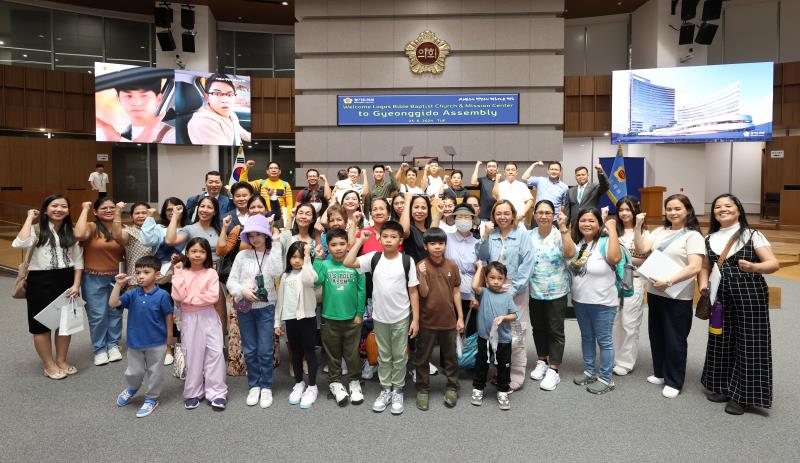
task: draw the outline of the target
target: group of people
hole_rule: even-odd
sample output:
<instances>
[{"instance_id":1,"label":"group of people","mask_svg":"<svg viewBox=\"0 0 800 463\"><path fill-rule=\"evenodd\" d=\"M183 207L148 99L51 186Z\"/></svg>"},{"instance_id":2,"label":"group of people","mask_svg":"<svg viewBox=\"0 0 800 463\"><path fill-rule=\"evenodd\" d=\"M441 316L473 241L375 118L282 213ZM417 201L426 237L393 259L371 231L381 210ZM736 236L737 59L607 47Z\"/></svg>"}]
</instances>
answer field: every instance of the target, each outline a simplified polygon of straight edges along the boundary
<instances>
[{"instance_id":1,"label":"group of people","mask_svg":"<svg viewBox=\"0 0 800 463\"><path fill-rule=\"evenodd\" d=\"M373 166L373 183L357 165L346 170L334 187L314 168L307 171L308 186L294 194L276 162L269 162L265 179L249 180L250 161L240 180L225 191L219 171L206 174L204 192L186 200L167 198L159 212L142 202L130 206L131 225L122 225L126 205L105 196L84 205L73 227L68 199L57 194L47 197L39 210L31 210L12 246L30 252L27 295L29 326L47 378L62 379L79 371L67 361L69 336L55 336L33 317L59 295L84 298L96 365L121 360L122 310L128 310L126 387L116 401L124 407L142 390L145 399L136 416L147 416L158 406L163 367L180 354L185 358L184 407L194 409L205 399L218 410L228 406L227 375L247 375L247 405L268 408L273 402L273 375L279 360L279 338L286 336L294 384L287 401L308 409L319 398L317 345L323 348L329 391L339 406L364 402L361 381L377 372L381 390L371 409L403 414L406 376L414 378L417 409L429 410L433 346L439 345L439 367L448 379L442 402L450 408L459 400L459 366L473 367L470 404L481 406L488 382L495 383L499 409L510 409L510 395L524 386L527 375L547 392L558 388L565 344L564 319L571 299L580 329L583 371L571 381L594 395L615 390L614 376L625 376L636 368L640 328L646 298L653 370L647 381L660 386L663 397L677 398L686 382L687 340L692 322L695 284L703 295L715 284L715 310L722 306L721 326L710 331L702 379L709 401L726 403L725 412L741 415L750 406L770 408L772 401L771 349L766 275L779 268L765 235L749 227L741 201L727 193L712 201L709 233L703 238L690 200L679 193L666 198L663 224L649 231L635 196L619 199L614 217L596 208L598 199L609 187L601 166L595 166L600 184L591 183L585 166L575 170L577 186L566 187L559 162L549 162L546 177L531 177L535 163L517 180L517 164L508 161L500 176L498 161L488 161L481 177L479 161L469 182L479 190L477 196L467 191L461 170L448 173L435 162L418 172L405 163L395 172L383 163ZM681 269L665 280L623 277L657 252L674 261ZM527 368L528 331L535 343L536 363ZM473 343L475 350L456 348Z\"/></svg>"}]
</instances>

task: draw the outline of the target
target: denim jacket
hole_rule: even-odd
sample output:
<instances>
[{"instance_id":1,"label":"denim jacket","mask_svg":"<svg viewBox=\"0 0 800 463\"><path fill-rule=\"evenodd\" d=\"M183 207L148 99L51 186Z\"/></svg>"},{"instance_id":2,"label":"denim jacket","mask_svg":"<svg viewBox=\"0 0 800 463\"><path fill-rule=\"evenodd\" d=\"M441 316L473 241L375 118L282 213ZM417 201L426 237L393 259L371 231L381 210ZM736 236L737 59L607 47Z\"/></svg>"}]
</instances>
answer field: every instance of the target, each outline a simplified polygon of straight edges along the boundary
<instances>
[{"instance_id":1,"label":"denim jacket","mask_svg":"<svg viewBox=\"0 0 800 463\"><path fill-rule=\"evenodd\" d=\"M534 257L531 241L527 230L514 227L510 233L503 239L498 229L494 229L486 240L480 242L478 250L478 259L486 263L494 261L499 261L507 267L508 277L512 284L515 296L526 290L532 272Z\"/></svg>"}]
</instances>

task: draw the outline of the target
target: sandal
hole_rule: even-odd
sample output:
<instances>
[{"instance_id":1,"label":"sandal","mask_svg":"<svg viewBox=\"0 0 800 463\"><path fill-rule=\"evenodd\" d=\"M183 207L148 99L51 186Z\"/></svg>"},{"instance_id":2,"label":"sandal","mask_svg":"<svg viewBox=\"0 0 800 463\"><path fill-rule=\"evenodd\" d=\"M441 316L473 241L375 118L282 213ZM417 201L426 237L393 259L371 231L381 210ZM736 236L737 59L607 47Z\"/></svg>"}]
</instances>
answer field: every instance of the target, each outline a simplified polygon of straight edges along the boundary
<instances>
[{"instance_id":1,"label":"sandal","mask_svg":"<svg viewBox=\"0 0 800 463\"><path fill-rule=\"evenodd\" d=\"M45 369L44 371L43 369L44 376L54 380L59 380L63 379L68 375L62 370L57 370L57 373L50 373Z\"/></svg>"}]
</instances>

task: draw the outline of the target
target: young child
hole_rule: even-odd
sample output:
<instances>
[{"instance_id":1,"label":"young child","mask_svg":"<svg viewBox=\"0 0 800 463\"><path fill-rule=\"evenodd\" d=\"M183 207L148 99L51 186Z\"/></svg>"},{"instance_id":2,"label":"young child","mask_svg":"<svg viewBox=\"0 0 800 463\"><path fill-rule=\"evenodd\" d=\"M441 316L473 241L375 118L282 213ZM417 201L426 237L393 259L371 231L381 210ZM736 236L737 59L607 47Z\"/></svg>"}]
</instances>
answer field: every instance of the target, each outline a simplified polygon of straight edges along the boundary
<instances>
[{"instance_id":1,"label":"young child","mask_svg":"<svg viewBox=\"0 0 800 463\"><path fill-rule=\"evenodd\" d=\"M422 237L429 256L416 265L419 281L420 313L420 328L416 343L416 370L417 408L424 411L429 409L429 362L435 343L440 347L440 364L447 378L447 384L444 396L444 404L451 408L456 405L458 397L458 362L456 348L456 337L464 328L460 289L461 280L458 266L452 261L444 258L447 236L445 232L438 228L429 228Z\"/></svg>"},{"instance_id":2,"label":"young child","mask_svg":"<svg viewBox=\"0 0 800 463\"><path fill-rule=\"evenodd\" d=\"M373 279L373 312L374 330L379 351L378 372L382 390L373 405L373 411L382 413L391 403L391 411L395 416L403 413L405 377L408 358L408 337L416 338L419 328L419 302L417 274L413 259L406 255L399 253L398 249L403 240L403 227L396 221L387 221L381 228L380 239L383 249L382 253L373 252L357 257L360 248L371 235L370 231L363 230L360 236L345 258L344 265L351 268L357 268L360 273L372 272L381 277Z\"/></svg>"},{"instance_id":3,"label":"young child","mask_svg":"<svg viewBox=\"0 0 800 463\"><path fill-rule=\"evenodd\" d=\"M273 375L274 327L275 321L280 321L280 316L276 317L276 305L277 297L273 279L280 275L283 269L283 255L279 241L272 242L272 233L269 221L265 216L258 214L250 217L240 235L242 244L248 247L237 254L228 278L227 287L233 297L241 336L242 352L245 359L249 391L246 400L247 406L254 406L258 403L261 408L268 408L273 402L272 389Z\"/></svg>"},{"instance_id":4,"label":"young child","mask_svg":"<svg viewBox=\"0 0 800 463\"><path fill-rule=\"evenodd\" d=\"M486 385L489 363L491 346L487 346L492 326L496 324L498 338L497 349L494 353L497 370L497 397L500 410L510 410L508 394L510 383L511 337L510 322L519 318L519 314L510 291L502 291L507 277L507 268L501 263L496 261L489 263L485 275L480 261L476 264L477 270L472 283L473 290L480 301L478 313L478 337L471 403L477 406L482 405L483 397L483 391ZM484 289L484 277L486 283Z\"/></svg>"},{"instance_id":5,"label":"young child","mask_svg":"<svg viewBox=\"0 0 800 463\"><path fill-rule=\"evenodd\" d=\"M354 181L348 176L348 170L342 169L338 171L337 176L338 180L335 185L332 193L337 200L338 204L342 204L342 198L346 192L352 190L356 190L356 185Z\"/></svg>"},{"instance_id":6,"label":"young child","mask_svg":"<svg viewBox=\"0 0 800 463\"><path fill-rule=\"evenodd\" d=\"M217 410L225 410L227 403L227 386L225 382L226 369L223 354L223 342L222 321L214 306L219 298L220 286L217 274L213 267L212 255L209 243L205 238L197 237L189 240L186 247L186 252L189 268L184 268L185 263L179 262L174 265L174 272L172 280L172 298L181 307L181 328L182 344L187 370L184 388L185 409L196 409L204 397L210 401L212 407Z\"/></svg>"},{"instance_id":7,"label":"young child","mask_svg":"<svg viewBox=\"0 0 800 463\"><path fill-rule=\"evenodd\" d=\"M163 362L168 341L167 327L172 325L173 307L168 293L155 284L160 275L161 262L153 256L145 256L135 261L135 278L140 286L119 296L121 291L128 284L128 275L123 273L116 275L116 282L109 298L109 305L114 308L118 307L127 308L129 312L127 324L128 366L124 375L129 386L117 397L117 406L126 406L145 381L145 374L147 374L145 401L136 414L137 417L145 417L152 413L159 404L159 396L161 391Z\"/></svg>"},{"instance_id":8,"label":"young child","mask_svg":"<svg viewBox=\"0 0 800 463\"><path fill-rule=\"evenodd\" d=\"M333 228L327 232L328 253L332 260L316 260L313 265L317 275L316 285L323 285L322 321L321 336L328 363L329 388L339 406L345 406L349 402L355 405L362 404L364 399L359 379L361 374L359 347L365 304L365 276L354 269L343 266L343 262L347 253L347 233L342 229ZM347 365L347 373L342 372L342 358ZM349 394L343 383L349 378Z\"/></svg>"},{"instance_id":9,"label":"young child","mask_svg":"<svg viewBox=\"0 0 800 463\"><path fill-rule=\"evenodd\" d=\"M311 246L301 241L296 241L288 247L285 270L279 286L274 327L276 336L281 336L281 322L285 322L287 339L290 348L295 384L289 398L289 405L300 404L300 408L306 409L312 406L318 395L318 389L316 383L317 367L317 359L315 350L317 337L316 299L313 287L318 276L313 268L310 254ZM308 386L303 381L303 362L304 358L308 366Z\"/></svg>"}]
</instances>

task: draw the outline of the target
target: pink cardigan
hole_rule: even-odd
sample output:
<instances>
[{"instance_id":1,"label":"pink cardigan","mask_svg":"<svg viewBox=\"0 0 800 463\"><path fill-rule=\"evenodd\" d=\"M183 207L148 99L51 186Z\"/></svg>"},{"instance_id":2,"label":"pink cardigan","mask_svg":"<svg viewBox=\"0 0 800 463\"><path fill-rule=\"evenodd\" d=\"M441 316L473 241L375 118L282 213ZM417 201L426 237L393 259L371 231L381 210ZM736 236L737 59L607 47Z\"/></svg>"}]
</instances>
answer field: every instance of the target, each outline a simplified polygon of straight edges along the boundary
<instances>
[{"instance_id":1,"label":"pink cardigan","mask_svg":"<svg viewBox=\"0 0 800 463\"><path fill-rule=\"evenodd\" d=\"M204 310L209 308L213 309L219 298L219 289L220 285L217 272L212 268L195 271L184 269L175 269L172 278L172 297L174 301L180 303L181 310L188 312Z\"/></svg>"}]
</instances>

